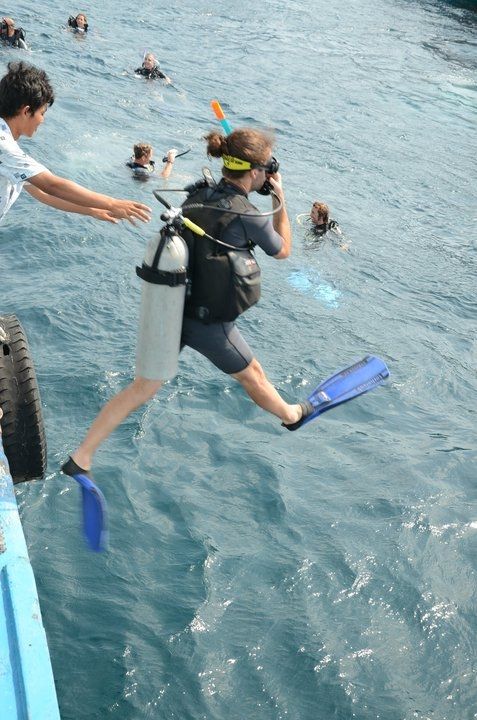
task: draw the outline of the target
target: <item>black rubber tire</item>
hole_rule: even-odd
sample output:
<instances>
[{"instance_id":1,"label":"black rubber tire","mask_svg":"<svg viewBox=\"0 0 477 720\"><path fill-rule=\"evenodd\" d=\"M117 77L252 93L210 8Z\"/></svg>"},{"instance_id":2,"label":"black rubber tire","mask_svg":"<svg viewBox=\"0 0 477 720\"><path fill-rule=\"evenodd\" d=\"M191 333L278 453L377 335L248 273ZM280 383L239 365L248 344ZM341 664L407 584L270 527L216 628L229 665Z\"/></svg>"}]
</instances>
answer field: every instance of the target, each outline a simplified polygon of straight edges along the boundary
<instances>
[{"instance_id":1,"label":"black rubber tire","mask_svg":"<svg viewBox=\"0 0 477 720\"><path fill-rule=\"evenodd\" d=\"M46 470L46 443L40 398L34 367L30 354L26 336L22 327L15 315L0 316L0 406L3 411L1 422L4 451L8 460L13 481L17 483L38 478L43 478Z\"/></svg>"}]
</instances>

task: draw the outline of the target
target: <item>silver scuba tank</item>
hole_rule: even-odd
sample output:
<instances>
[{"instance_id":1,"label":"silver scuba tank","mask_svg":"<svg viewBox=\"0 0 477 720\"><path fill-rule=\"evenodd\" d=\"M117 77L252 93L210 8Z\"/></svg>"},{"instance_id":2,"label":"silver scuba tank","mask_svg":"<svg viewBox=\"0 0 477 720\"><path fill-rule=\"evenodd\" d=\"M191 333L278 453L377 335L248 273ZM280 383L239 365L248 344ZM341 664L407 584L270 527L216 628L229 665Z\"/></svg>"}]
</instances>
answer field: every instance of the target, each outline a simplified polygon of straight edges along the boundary
<instances>
[{"instance_id":1,"label":"silver scuba tank","mask_svg":"<svg viewBox=\"0 0 477 720\"><path fill-rule=\"evenodd\" d=\"M148 244L142 268L137 267L136 272L143 281L136 359L136 377L142 377L153 380L169 380L177 374L186 287L186 271L188 260L188 250L185 242L172 228L164 227L161 232L159 238L155 237Z\"/></svg>"}]
</instances>

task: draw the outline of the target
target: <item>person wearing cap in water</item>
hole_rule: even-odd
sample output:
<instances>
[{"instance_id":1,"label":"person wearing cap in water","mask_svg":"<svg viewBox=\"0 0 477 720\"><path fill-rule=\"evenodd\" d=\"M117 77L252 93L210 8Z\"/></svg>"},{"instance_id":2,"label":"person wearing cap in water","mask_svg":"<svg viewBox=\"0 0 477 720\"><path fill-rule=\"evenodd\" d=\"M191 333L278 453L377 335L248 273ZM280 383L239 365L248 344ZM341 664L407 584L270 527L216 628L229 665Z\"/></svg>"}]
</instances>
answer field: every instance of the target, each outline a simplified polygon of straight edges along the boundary
<instances>
[{"instance_id":1,"label":"person wearing cap in water","mask_svg":"<svg viewBox=\"0 0 477 720\"><path fill-rule=\"evenodd\" d=\"M206 136L207 154L223 160L222 179L216 186L199 182L191 186L189 196L183 206L183 213L210 235L237 250L236 255L256 245L268 255L278 260L289 258L292 245L291 228L285 204L285 196L277 161L272 155L273 137L262 130L236 129L227 137L215 131ZM189 269L191 292L186 299L180 347L188 346L206 357L220 370L237 380L252 400L260 407L277 417L292 430L310 410L303 403L288 404L267 378L262 367L231 317L235 317L258 300L259 292L246 302L240 297L234 297L229 283L225 284L215 277L210 241L201 238L197 244L184 231L183 236L190 248ZM95 451L116 427L133 411L151 399L163 385L162 378L151 380L137 375L128 386L113 397L101 410L80 445L62 466L63 473L71 475L89 472ZM273 218L262 215L249 201L248 196L253 192L267 194L272 190ZM257 265L252 253L246 253L251 271L256 277ZM211 206L220 210L210 210Z\"/></svg>"},{"instance_id":2,"label":"person wearing cap in water","mask_svg":"<svg viewBox=\"0 0 477 720\"><path fill-rule=\"evenodd\" d=\"M132 169L133 177L140 180L145 180L156 174L155 162L152 158L153 154L153 149L151 145L146 143L136 143L133 148L134 156L125 164ZM165 180L170 176L177 152L177 149L173 148L168 151L164 161L164 166L160 174Z\"/></svg>"},{"instance_id":3,"label":"person wearing cap in water","mask_svg":"<svg viewBox=\"0 0 477 720\"><path fill-rule=\"evenodd\" d=\"M136 69L135 73L140 75L148 79L163 79L166 84L170 84L171 80L160 68L159 64L153 53L146 53L141 67Z\"/></svg>"},{"instance_id":4,"label":"person wearing cap in water","mask_svg":"<svg viewBox=\"0 0 477 720\"><path fill-rule=\"evenodd\" d=\"M149 221L150 217L150 207L135 201L118 199L91 191L72 181L53 174L43 165L21 150L17 142L23 136L32 137L44 120L47 111L54 101L54 93L46 73L42 70L22 62L10 62L8 66L8 72L0 79L0 222L18 197L24 187L31 196L45 204L63 211L87 215L99 220L115 223L124 218L134 224L135 220Z\"/></svg>"}]
</instances>

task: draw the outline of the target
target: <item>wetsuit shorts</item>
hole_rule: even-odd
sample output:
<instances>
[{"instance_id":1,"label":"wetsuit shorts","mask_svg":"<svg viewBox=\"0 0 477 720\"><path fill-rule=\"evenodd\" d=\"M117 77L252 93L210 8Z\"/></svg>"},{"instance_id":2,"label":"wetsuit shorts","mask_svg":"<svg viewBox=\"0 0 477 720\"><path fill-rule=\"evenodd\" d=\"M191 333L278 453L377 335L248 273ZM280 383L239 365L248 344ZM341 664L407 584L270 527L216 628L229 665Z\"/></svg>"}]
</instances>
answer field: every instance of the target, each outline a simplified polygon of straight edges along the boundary
<instances>
[{"instance_id":1,"label":"wetsuit shorts","mask_svg":"<svg viewBox=\"0 0 477 720\"><path fill-rule=\"evenodd\" d=\"M181 341L181 349L186 345L208 358L214 365L227 374L234 374L242 371L248 366L254 357L250 348L233 322L219 322L206 324L194 319L184 317Z\"/></svg>"}]
</instances>

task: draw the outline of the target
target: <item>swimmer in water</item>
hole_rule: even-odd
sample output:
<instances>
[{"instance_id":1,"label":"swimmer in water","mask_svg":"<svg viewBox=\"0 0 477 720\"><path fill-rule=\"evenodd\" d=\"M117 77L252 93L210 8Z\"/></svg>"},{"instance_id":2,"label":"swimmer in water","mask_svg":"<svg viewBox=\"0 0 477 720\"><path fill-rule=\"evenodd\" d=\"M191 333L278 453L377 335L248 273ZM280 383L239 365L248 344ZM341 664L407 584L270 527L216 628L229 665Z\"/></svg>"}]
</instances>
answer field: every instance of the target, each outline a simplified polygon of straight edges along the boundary
<instances>
[{"instance_id":1,"label":"swimmer in water","mask_svg":"<svg viewBox=\"0 0 477 720\"><path fill-rule=\"evenodd\" d=\"M147 53L144 57L144 59L141 67L136 69L134 73L141 75L147 79L163 79L167 85L171 83L171 79L161 71L159 64L153 53Z\"/></svg>"},{"instance_id":2,"label":"swimmer in water","mask_svg":"<svg viewBox=\"0 0 477 720\"><path fill-rule=\"evenodd\" d=\"M329 218L329 208L327 204L319 201L315 201L312 206L309 214L304 212L296 217L299 224L308 223L309 227L306 237L310 240L324 237L328 231L332 231L335 235L342 236L342 232L337 221ZM347 250L350 244L340 240L339 245L340 249Z\"/></svg>"},{"instance_id":3,"label":"swimmer in water","mask_svg":"<svg viewBox=\"0 0 477 720\"><path fill-rule=\"evenodd\" d=\"M3 17L0 22L0 40L2 40L4 44L23 49L28 49L25 39L25 33L23 29L15 27L15 21L9 17Z\"/></svg>"},{"instance_id":4,"label":"swimmer in water","mask_svg":"<svg viewBox=\"0 0 477 720\"><path fill-rule=\"evenodd\" d=\"M81 34L88 32L88 24L86 15L83 13L79 13L76 17L70 16L68 20L68 26L71 27L73 32Z\"/></svg>"},{"instance_id":5,"label":"swimmer in water","mask_svg":"<svg viewBox=\"0 0 477 720\"><path fill-rule=\"evenodd\" d=\"M329 206L322 202L315 201L312 206L310 213L310 218L312 225L312 231L315 236L324 236L329 230L333 230L337 234L341 235L341 231L337 222L337 221L329 219Z\"/></svg>"},{"instance_id":6,"label":"swimmer in water","mask_svg":"<svg viewBox=\"0 0 477 720\"><path fill-rule=\"evenodd\" d=\"M144 180L156 174L155 162L152 158L153 154L153 149L151 145L146 143L139 143L133 146L134 156L125 164L132 169L134 178ZM177 152L177 149L173 148L167 152L165 163L160 175L161 177L166 178L170 176Z\"/></svg>"}]
</instances>

